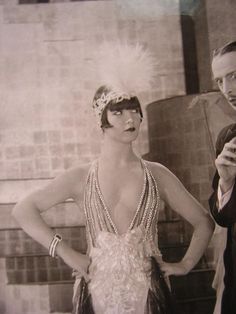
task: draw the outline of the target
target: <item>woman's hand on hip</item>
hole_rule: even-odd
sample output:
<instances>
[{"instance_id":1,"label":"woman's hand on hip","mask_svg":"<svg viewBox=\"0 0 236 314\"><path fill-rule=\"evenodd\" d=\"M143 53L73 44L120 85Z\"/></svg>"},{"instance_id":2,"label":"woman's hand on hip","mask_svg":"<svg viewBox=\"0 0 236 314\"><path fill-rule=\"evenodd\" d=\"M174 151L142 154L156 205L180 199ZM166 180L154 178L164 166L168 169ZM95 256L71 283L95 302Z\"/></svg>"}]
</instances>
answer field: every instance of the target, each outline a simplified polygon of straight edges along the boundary
<instances>
[{"instance_id":1,"label":"woman's hand on hip","mask_svg":"<svg viewBox=\"0 0 236 314\"><path fill-rule=\"evenodd\" d=\"M189 270L188 266L187 268L184 262L173 263L169 263L163 262L162 266L161 264L161 269L163 272L165 277L166 276L174 275L177 276L186 275L189 271Z\"/></svg>"},{"instance_id":2,"label":"woman's hand on hip","mask_svg":"<svg viewBox=\"0 0 236 314\"><path fill-rule=\"evenodd\" d=\"M88 255L79 253L79 252L71 248L67 245L63 243L60 243L58 247L58 251L57 252L59 256L63 259L65 263L73 269L73 273L77 278L80 274L80 277L84 277L87 282L89 280L88 271L88 270L90 263L90 259Z\"/></svg>"}]
</instances>

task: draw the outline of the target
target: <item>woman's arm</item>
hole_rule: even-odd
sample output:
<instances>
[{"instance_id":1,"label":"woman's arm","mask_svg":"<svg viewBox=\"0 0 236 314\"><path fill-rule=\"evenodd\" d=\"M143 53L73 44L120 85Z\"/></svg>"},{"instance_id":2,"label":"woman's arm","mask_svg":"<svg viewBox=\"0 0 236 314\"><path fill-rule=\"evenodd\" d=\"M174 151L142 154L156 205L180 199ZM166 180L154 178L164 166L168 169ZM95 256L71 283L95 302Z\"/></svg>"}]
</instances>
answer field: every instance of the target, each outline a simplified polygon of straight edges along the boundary
<instances>
[{"instance_id":1,"label":"woman's arm","mask_svg":"<svg viewBox=\"0 0 236 314\"><path fill-rule=\"evenodd\" d=\"M12 214L24 231L30 235L35 240L48 249L55 234L55 233L46 223L40 214L53 206L66 200L69 198L74 198L78 197L78 182L82 182L85 183L85 178L86 178L84 169L78 169L76 168L65 172L46 186L31 193L17 204L13 209ZM88 257L75 251L71 248L62 240L56 247L56 253L71 267L78 270L82 270L86 271L89 262Z\"/></svg>"},{"instance_id":2,"label":"woman's arm","mask_svg":"<svg viewBox=\"0 0 236 314\"><path fill-rule=\"evenodd\" d=\"M206 249L214 229L214 223L210 216L207 212L193 196L186 190L181 182L177 178L177 177L166 168L158 165L156 173L158 177L160 193L163 200L169 204L169 206L186 220L193 226L193 233L191 241L186 253L180 263L166 263L163 267L163 269L167 275L179 275L188 273L197 263Z\"/></svg>"}]
</instances>

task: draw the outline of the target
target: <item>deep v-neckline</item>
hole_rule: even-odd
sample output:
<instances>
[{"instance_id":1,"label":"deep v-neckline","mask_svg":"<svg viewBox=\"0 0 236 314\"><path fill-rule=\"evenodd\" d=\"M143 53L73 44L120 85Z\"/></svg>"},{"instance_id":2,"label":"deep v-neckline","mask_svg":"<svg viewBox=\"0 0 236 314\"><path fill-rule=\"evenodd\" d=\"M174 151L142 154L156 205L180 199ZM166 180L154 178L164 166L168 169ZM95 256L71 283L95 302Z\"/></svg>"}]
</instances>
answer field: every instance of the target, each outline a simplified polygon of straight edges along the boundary
<instances>
[{"instance_id":1,"label":"deep v-neckline","mask_svg":"<svg viewBox=\"0 0 236 314\"><path fill-rule=\"evenodd\" d=\"M95 182L98 193L100 198L107 217L115 233L116 234L122 236L126 234L131 231L134 225L137 216L140 211L145 193L146 185L147 181L146 168L144 161L140 159L141 166L143 170L143 185L141 195L136 209L127 230L123 233L119 233L115 222L113 221L109 207L107 205L100 187L98 175L98 160L96 160L95 165Z\"/></svg>"}]
</instances>

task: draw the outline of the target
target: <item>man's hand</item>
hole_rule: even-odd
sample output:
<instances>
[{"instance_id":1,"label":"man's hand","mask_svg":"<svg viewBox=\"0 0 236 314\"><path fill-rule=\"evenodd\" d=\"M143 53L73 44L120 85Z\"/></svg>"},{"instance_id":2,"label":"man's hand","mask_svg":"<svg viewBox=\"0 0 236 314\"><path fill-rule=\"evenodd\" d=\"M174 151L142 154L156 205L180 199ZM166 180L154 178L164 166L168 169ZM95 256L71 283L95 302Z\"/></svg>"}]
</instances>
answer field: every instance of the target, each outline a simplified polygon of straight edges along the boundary
<instances>
[{"instance_id":1,"label":"man's hand","mask_svg":"<svg viewBox=\"0 0 236 314\"><path fill-rule=\"evenodd\" d=\"M236 175L236 137L234 137L231 141L225 144L223 149L221 153L218 156L215 161L215 164L220 177L220 179L219 183L223 193L227 192L232 186L234 183Z\"/></svg>"}]
</instances>

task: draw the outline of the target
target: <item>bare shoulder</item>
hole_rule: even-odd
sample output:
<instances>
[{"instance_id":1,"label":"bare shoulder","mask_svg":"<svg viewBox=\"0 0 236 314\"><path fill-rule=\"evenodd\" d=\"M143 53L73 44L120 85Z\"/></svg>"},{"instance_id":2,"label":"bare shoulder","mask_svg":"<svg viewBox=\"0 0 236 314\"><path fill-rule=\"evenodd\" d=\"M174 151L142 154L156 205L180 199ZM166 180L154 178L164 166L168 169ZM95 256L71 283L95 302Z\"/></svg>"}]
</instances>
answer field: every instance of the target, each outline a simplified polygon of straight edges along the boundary
<instances>
[{"instance_id":1,"label":"bare shoulder","mask_svg":"<svg viewBox=\"0 0 236 314\"><path fill-rule=\"evenodd\" d=\"M47 196L48 199L52 197L53 201L56 197L57 199L76 198L81 197L81 193L83 192L85 186L88 173L91 164L82 164L75 167L70 168L66 170L57 176L47 185L41 189L43 196ZM39 196L42 194L40 192Z\"/></svg>"},{"instance_id":2,"label":"bare shoulder","mask_svg":"<svg viewBox=\"0 0 236 314\"><path fill-rule=\"evenodd\" d=\"M83 196L82 192L83 193L90 164L80 165L66 170L61 174L57 176L52 180L44 186L31 192L29 195L24 198L24 201L28 201L33 202L40 211L44 211L50 208L55 205L65 201L66 200L71 198L75 200L79 199Z\"/></svg>"},{"instance_id":3,"label":"bare shoulder","mask_svg":"<svg viewBox=\"0 0 236 314\"><path fill-rule=\"evenodd\" d=\"M174 175L168 168L161 164L157 162L145 161L146 164L148 168L151 172L155 179L158 180L162 181L174 176Z\"/></svg>"},{"instance_id":4,"label":"bare shoulder","mask_svg":"<svg viewBox=\"0 0 236 314\"><path fill-rule=\"evenodd\" d=\"M87 177L88 172L91 166L91 163L87 163L85 164L81 164L77 166L70 168L63 172L60 176L73 180L77 178L81 179Z\"/></svg>"},{"instance_id":5,"label":"bare shoulder","mask_svg":"<svg viewBox=\"0 0 236 314\"><path fill-rule=\"evenodd\" d=\"M181 184L179 180L168 168L161 164L157 162L155 162L145 161L146 164L148 168L151 172L157 183L157 185L161 195L164 196L166 195L167 189L170 189L178 184L182 185Z\"/></svg>"},{"instance_id":6,"label":"bare shoulder","mask_svg":"<svg viewBox=\"0 0 236 314\"><path fill-rule=\"evenodd\" d=\"M63 181L69 186L71 186L72 190L73 191L77 191L82 189L85 184L88 174L89 170L91 166L91 163L87 163L85 164L81 164L75 167L70 168L65 171L54 180Z\"/></svg>"}]
</instances>

